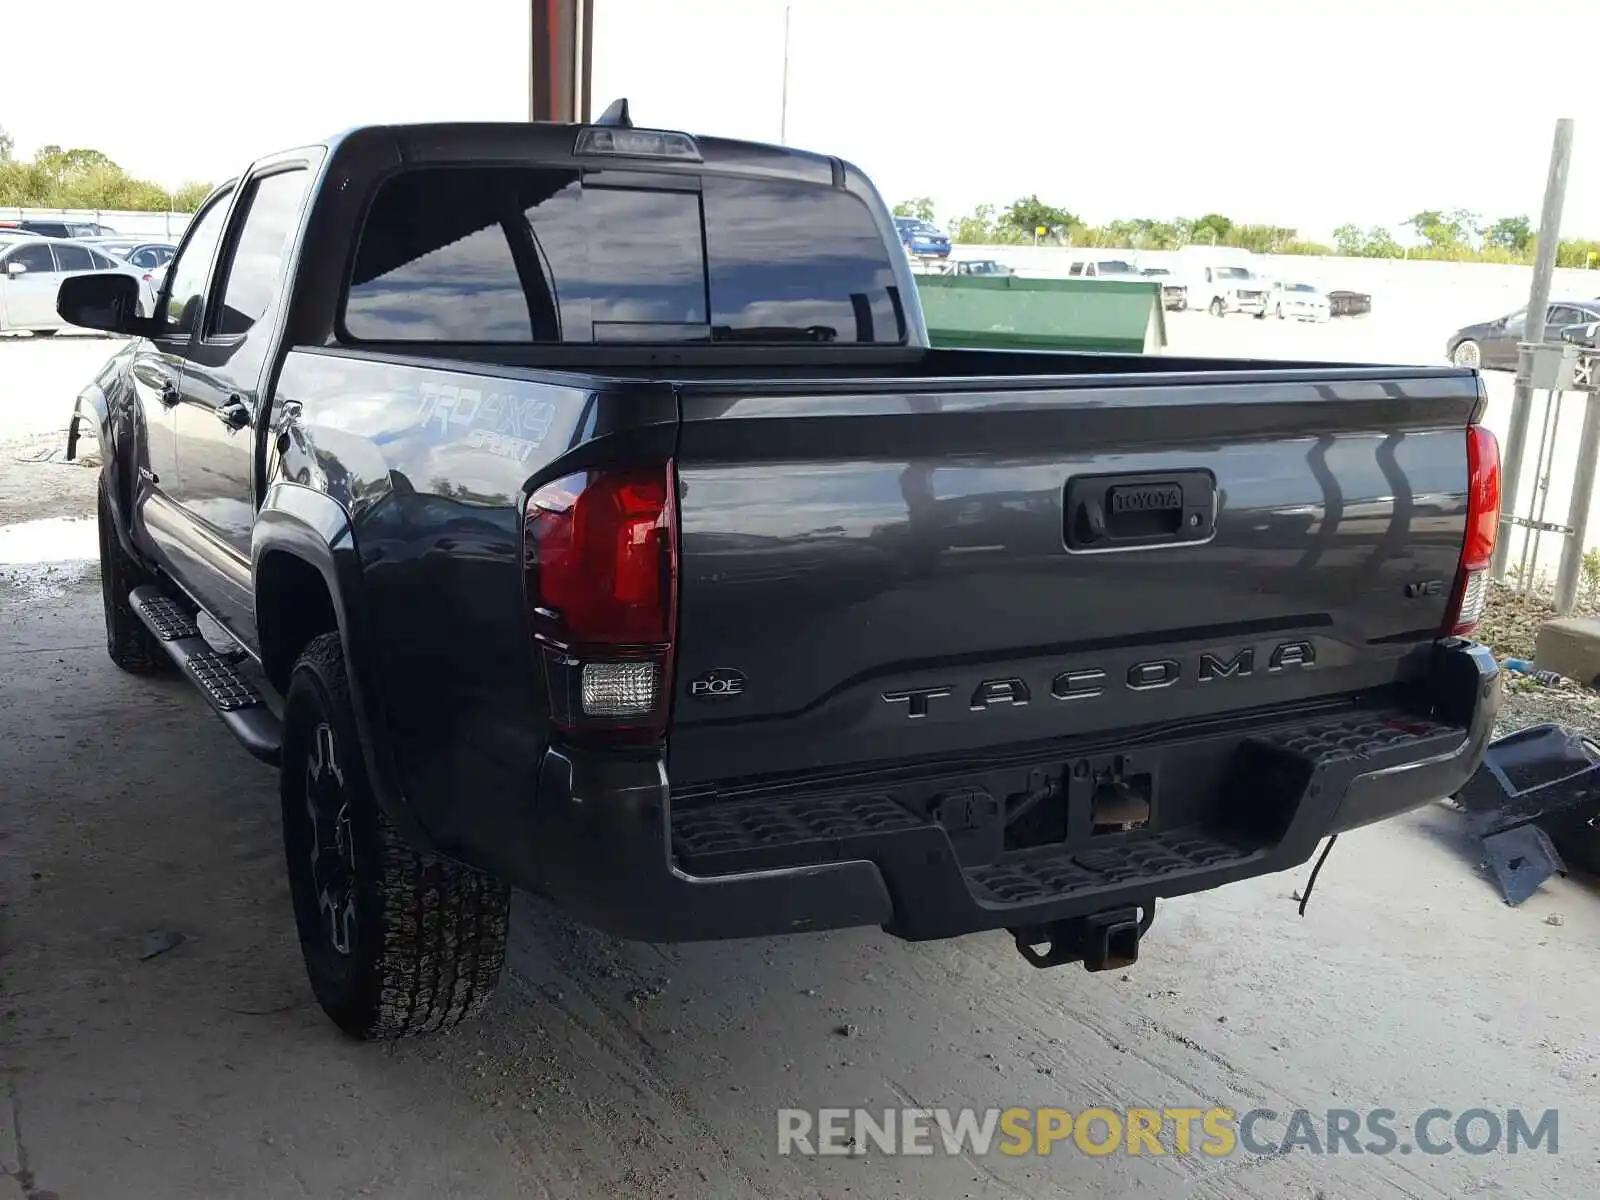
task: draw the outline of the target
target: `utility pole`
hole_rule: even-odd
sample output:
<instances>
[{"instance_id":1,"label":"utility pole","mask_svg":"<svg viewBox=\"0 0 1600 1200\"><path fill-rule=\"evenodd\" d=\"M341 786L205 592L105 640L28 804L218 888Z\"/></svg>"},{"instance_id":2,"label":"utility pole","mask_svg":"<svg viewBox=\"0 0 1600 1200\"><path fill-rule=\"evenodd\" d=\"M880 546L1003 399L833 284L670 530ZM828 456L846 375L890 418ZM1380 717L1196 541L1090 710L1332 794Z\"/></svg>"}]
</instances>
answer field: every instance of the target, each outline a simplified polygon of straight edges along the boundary
<instances>
[{"instance_id":1,"label":"utility pole","mask_svg":"<svg viewBox=\"0 0 1600 1200\"><path fill-rule=\"evenodd\" d=\"M1524 328L1524 342L1543 342L1573 140L1574 121L1563 117L1556 122ZM1516 513L1520 475L1534 388L1519 369L1514 391L1502 469L1502 518L1492 566L1493 578L1502 579L1509 556L1512 522L1506 518Z\"/></svg>"},{"instance_id":2,"label":"utility pole","mask_svg":"<svg viewBox=\"0 0 1600 1200\"><path fill-rule=\"evenodd\" d=\"M790 43L790 22L791 8L786 5L784 11L784 24L780 122L780 144L787 145L787 121Z\"/></svg>"}]
</instances>

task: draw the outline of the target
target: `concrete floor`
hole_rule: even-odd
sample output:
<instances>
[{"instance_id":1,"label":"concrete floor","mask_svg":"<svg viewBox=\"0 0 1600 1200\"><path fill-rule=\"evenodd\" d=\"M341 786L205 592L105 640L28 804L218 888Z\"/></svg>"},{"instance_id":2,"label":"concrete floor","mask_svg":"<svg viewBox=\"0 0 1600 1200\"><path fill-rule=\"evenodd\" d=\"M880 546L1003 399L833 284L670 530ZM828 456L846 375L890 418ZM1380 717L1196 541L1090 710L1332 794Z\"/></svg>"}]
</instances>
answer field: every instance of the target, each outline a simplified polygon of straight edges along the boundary
<instances>
[{"instance_id":1,"label":"concrete floor","mask_svg":"<svg viewBox=\"0 0 1600 1200\"><path fill-rule=\"evenodd\" d=\"M1005 1197L1080 1195L1239 1198L1570 1197L1591 1193L1600 1163L1600 1046L1589 1006L1600 984L1600 904L1590 883L1556 879L1518 910L1503 906L1450 811L1438 805L1340 840L1304 919L1290 900L1305 870L1165 904L1136 968L1103 975L1030 969L1001 935L908 946L873 930L715 945L651 947L595 936L533 899L520 904L504 987L486 1018L447 1036L380 1047L347 1042L320 1016L301 973L281 868L273 775L250 760L182 682L124 677L104 657L96 565L82 561L85 527L56 527L44 540L6 534L19 520L88 514L93 471L27 459L107 345L59 339L50 345L0 344L0 1039L0 1200L171 1197ZM1090 1158L1073 1149L1041 1158L779 1158L775 1108L859 1105L1393 1109L1404 1123L1425 1108L1560 1109L1559 1154ZM142 960L151 933L184 935L176 949Z\"/></svg>"}]
</instances>

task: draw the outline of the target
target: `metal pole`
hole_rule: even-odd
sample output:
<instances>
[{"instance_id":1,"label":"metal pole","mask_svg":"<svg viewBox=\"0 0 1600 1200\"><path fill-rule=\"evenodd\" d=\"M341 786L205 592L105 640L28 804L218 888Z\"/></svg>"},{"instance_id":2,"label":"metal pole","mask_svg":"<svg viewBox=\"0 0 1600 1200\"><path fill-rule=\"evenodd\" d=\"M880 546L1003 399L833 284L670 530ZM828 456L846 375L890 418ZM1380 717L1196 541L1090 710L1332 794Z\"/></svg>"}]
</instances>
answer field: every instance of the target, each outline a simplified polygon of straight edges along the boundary
<instances>
[{"instance_id":1,"label":"metal pole","mask_svg":"<svg viewBox=\"0 0 1600 1200\"><path fill-rule=\"evenodd\" d=\"M787 145L786 135L789 79L790 29L790 6L784 8L784 26L781 105L780 116L780 144Z\"/></svg>"},{"instance_id":2,"label":"metal pole","mask_svg":"<svg viewBox=\"0 0 1600 1200\"><path fill-rule=\"evenodd\" d=\"M1553 140L1524 330L1524 341L1542 342L1556 257L1572 144L1574 123L1571 118L1558 119ZM1503 489L1502 514L1515 514L1533 390L1520 371L1514 390L1502 469ZM1494 579L1503 577L1510 550L1510 523L1503 518L1491 568Z\"/></svg>"},{"instance_id":3,"label":"metal pole","mask_svg":"<svg viewBox=\"0 0 1600 1200\"><path fill-rule=\"evenodd\" d=\"M1586 404L1568 520L1571 531L1564 546L1558 576L1555 601L1558 615L1567 617L1574 607L1583 558L1586 532L1596 474L1596 459L1600 452L1600 393L1586 393Z\"/></svg>"}]
</instances>

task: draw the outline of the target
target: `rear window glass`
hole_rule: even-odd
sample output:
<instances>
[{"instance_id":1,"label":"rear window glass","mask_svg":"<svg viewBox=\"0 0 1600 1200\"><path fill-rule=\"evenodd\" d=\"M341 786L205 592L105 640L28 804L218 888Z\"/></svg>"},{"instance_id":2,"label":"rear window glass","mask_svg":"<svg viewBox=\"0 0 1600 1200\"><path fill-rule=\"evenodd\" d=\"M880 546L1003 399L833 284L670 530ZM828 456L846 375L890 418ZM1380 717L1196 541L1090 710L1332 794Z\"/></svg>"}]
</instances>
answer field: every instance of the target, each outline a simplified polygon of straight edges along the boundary
<instances>
[{"instance_id":1,"label":"rear window glass","mask_svg":"<svg viewBox=\"0 0 1600 1200\"><path fill-rule=\"evenodd\" d=\"M850 193L815 186L706 177L697 191L658 186L662 177L608 171L583 178L576 171L451 167L416 169L394 176L379 189L363 228L344 306L344 332L357 340L571 343L750 341L902 342L905 316L883 243L869 209Z\"/></svg>"}]
</instances>

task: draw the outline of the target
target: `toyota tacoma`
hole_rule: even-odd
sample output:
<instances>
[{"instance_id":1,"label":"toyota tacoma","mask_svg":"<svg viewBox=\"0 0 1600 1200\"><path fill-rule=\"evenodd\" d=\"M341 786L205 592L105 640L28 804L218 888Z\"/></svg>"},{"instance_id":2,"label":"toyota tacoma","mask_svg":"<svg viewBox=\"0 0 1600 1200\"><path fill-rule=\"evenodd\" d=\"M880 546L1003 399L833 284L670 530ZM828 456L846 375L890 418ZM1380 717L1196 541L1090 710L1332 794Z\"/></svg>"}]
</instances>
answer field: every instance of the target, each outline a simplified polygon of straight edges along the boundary
<instances>
[{"instance_id":1,"label":"toyota tacoma","mask_svg":"<svg viewBox=\"0 0 1600 1200\"><path fill-rule=\"evenodd\" d=\"M482 1007L502 968L511 888L537 893L593 927L629 938L674 942L874 925L911 940L1007 929L1030 962L1131 963L1158 901L1304 863L1324 838L1453 793L1478 765L1497 697L1492 656L1465 638L1479 616L1499 509L1497 444L1479 423L1485 392L1472 370L931 348L892 215L861 171L835 157L633 126L622 103L595 123L369 127L257 161L200 206L166 275L155 315L140 316L137 279L101 274L64 280L56 303L68 322L128 338L77 399L67 449L93 434L103 453L98 506L107 651L125 671L179 670L253 756L277 767L292 904L313 992L333 1021L360 1038L443 1029Z\"/></svg>"}]
</instances>

